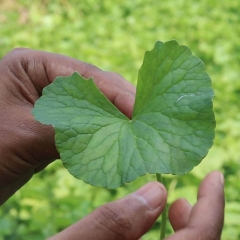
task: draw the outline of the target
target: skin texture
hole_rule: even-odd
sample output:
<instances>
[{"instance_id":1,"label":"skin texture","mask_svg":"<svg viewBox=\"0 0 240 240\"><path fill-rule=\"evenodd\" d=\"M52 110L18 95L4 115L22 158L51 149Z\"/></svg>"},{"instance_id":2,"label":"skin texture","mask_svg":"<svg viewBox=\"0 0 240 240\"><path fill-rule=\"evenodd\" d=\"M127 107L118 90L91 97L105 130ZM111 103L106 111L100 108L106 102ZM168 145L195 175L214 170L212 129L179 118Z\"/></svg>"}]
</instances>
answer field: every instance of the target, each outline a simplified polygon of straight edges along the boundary
<instances>
[{"instance_id":1,"label":"skin texture","mask_svg":"<svg viewBox=\"0 0 240 240\"><path fill-rule=\"evenodd\" d=\"M166 202L166 191L160 183L156 182L150 182L136 192L112 203L107 204L99 208L83 219L48 240L63 240L68 238L72 240L83 239L89 239L108 240L112 239L137 240L149 229L161 213ZM180 199L171 205L169 212L169 219L175 232L172 236L167 237L166 240L219 240L220 238L223 225L224 211L224 198L223 183L221 182L222 174L216 171L209 174L203 181L200 186L198 193L198 202L192 207L185 199ZM147 202L141 200L147 196Z\"/></svg>"},{"instance_id":2,"label":"skin texture","mask_svg":"<svg viewBox=\"0 0 240 240\"><path fill-rule=\"evenodd\" d=\"M77 71L86 78L92 77L98 87L114 105L131 119L132 112L135 96L135 87L126 81L118 74L103 71L92 65L65 56L26 49L15 49L3 58L0 62L0 131L1 135L0 142L0 205L4 202L31 178L33 174L44 169L50 163L59 157L54 145L54 133L52 127L40 124L34 120L31 111L35 102L41 95L42 89L49 84L58 76L67 76ZM126 239L137 240L150 229L165 207L167 196L164 186L156 182L152 182L145 185L137 191L117 201L102 206L83 219L63 231L50 239ZM170 208L169 213L170 221L176 233L168 238L169 240L180 239L203 239L207 240L220 239L224 215L224 202L223 179L222 174L218 172L213 172L204 179L199 189L197 202L193 207L184 199L177 200Z\"/></svg>"}]
</instances>

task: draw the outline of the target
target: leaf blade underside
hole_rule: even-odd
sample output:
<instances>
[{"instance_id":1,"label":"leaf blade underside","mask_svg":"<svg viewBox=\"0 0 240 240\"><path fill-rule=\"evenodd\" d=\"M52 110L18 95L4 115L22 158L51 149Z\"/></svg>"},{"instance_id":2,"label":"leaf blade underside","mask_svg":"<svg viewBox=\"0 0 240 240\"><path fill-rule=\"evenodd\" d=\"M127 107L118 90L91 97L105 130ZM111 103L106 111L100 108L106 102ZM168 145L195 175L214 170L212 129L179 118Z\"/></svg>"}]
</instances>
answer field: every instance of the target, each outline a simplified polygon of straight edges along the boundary
<instances>
[{"instance_id":1,"label":"leaf blade underside","mask_svg":"<svg viewBox=\"0 0 240 240\"><path fill-rule=\"evenodd\" d=\"M201 60L193 56L189 48L179 45L175 40L164 43L157 41L152 51L146 52L143 63L139 71L136 99L133 112L133 117L131 121L119 111L97 88L92 80L87 80L75 73L69 77L59 77L51 84L44 89L43 95L36 103L33 113L36 119L45 124L53 125L56 133L55 138L56 145L64 165L72 175L92 185L110 188L116 188L134 180L138 177L148 173L161 173L184 174L188 172L204 158L213 143L215 123L214 114L212 108L213 91L211 87L211 81Z\"/></svg>"}]
</instances>

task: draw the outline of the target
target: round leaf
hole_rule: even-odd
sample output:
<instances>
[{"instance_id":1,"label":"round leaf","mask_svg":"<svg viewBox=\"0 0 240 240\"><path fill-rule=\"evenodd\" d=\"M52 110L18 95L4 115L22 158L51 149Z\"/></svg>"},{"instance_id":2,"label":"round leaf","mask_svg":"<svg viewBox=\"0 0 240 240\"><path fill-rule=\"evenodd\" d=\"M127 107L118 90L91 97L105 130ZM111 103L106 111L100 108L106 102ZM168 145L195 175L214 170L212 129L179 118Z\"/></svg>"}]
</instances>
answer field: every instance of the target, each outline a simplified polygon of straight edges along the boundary
<instances>
[{"instance_id":1,"label":"round leaf","mask_svg":"<svg viewBox=\"0 0 240 240\"><path fill-rule=\"evenodd\" d=\"M148 173L159 173L184 174L188 172L204 158L213 143L214 136L215 120L212 108L213 91L211 87L211 81L201 60L192 54L188 47L179 45L175 40L164 43L157 41L152 51L146 52L143 63L139 71L136 98L132 121L123 115L97 88L92 79L86 80L77 73L67 77L59 77L51 84L44 89L43 95L36 103L33 113L36 119L45 124L53 124L56 134L55 139L56 145L64 165L72 175L92 185L110 188L116 188L134 180L138 177Z\"/></svg>"}]
</instances>

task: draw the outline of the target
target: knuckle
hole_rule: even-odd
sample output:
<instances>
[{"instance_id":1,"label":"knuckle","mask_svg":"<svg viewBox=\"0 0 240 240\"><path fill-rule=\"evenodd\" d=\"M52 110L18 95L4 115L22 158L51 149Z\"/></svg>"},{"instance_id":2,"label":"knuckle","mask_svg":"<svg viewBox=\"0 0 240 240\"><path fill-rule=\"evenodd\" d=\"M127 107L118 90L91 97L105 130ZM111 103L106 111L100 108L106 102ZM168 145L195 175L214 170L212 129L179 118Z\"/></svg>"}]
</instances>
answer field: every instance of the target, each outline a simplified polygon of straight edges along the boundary
<instances>
[{"instance_id":1,"label":"knuckle","mask_svg":"<svg viewBox=\"0 0 240 240\"><path fill-rule=\"evenodd\" d=\"M85 78L85 76L90 74L91 76L91 73L95 73L96 72L101 71L98 67L92 64L88 63L84 63L85 67L85 71L83 75L84 75Z\"/></svg>"},{"instance_id":2,"label":"knuckle","mask_svg":"<svg viewBox=\"0 0 240 240\"><path fill-rule=\"evenodd\" d=\"M19 47L20 48L15 48L11 50L8 54L9 55L17 54L22 53L30 49L26 48L23 48Z\"/></svg>"},{"instance_id":3,"label":"knuckle","mask_svg":"<svg viewBox=\"0 0 240 240\"><path fill-rule=\"evenodd\" d=\"M116 79L123 78L120 74L115 72L110 71L106 72L112 77Z\"/></svg>"},{"instance_id":4,"label":"knuckle","mask_svg":"<svg viewBox=\"0 0 240 240\"><path fill-rule=\"evenodd\" d=\"M118 85L119 87L123 85L125 82L124 78L119 74L115 72L108 71L106 72L109 77L110 80L114 82L114 84Z\"/></svg>"},{"instance_id":5,"label":"knuckle","mask_svg":"<svg viewBox=\"0 0 240 240\"><path fill-rule=\"evenodd\" d=\"M28 48L18 47L16 48L14 48L10 51L12 52L16 52L28 50Z\"/></svg>"},{"instance_id":6,"label":"knuckle","mask_svg":"<svg viewBox=\"0 0 240 240\"><path fill-rule=\"evenodd\" d=\"M118 206L114 206L110 203L103 206L98 209L98 215L100 220L99 221L100 224L103 225L117 237L117 239L125 239L127 234L131 231L133 225L131 221L128 216L126 216L124 209Z\"/></svg>"},{"instance_id":7,"label":"knuckle","mask_svg":"<svg viewBox=\"0 0 240 240\"><path fill-rule=\"evenodd\" d=\"M13 49L5 55L1 61L3 61L9 65L9 66L13 65L17 65L19 60L22 61L24 55L26 55L26 52L30 50L26 48L15 48Z\"/></svg>"},{"instance_id":8,"label":"knuckle","mask_svg":"<svg viewBox=\"0 0 240 240\"><path fill-rule=\"evenodd\" d=\"M117 73L113 72L106 72L109 78L114 85L119 89L123 90L123 92L128 92L128 94L130 93L131 95L135 95L136 89L133 85L129 82L121 75Z\"/></svg>"}]
</instances>

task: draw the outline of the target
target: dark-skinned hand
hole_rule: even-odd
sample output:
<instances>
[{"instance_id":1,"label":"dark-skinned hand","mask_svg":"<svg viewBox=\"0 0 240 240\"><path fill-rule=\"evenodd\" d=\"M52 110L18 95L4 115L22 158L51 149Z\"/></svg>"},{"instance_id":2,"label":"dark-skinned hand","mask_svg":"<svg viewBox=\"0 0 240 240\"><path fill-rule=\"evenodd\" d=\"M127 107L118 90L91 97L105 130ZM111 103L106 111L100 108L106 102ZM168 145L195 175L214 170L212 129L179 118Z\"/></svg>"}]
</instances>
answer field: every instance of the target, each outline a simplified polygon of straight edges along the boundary
<instances>
[{"instance_id":1,"label":"dark-skinned hand","mask_svg":"<svg viewBox=\"0 0 240 240\"><path fill-rule=\"evenodd\" d=\"M92 65L61 55L27 49L16 49L7 54L0 62L0 131L1 135L0 142L0 204L2 204L32 177L34 173L42 170L50 163L59 157L54 144L54 132L51 126L43 125L34 120L31 112L35 102L41 95L43 88L49 84L58 76L67 76L76 71L86 78L93 77L97 86L114 105L127 116L131 118L135 95L135 87L126 81L118 74L103 71ZM94 239L125 239L137 240L149 230L161 213L166 204L167 194L164 186L156 182L152 182L145 185L137 191L117 201L105 205L97 209L86 217L50 239L85 239L89 240ZM192 207L185 199L179 199L170 207L169 216L170 221L176 233L168 238L168 240L183 239L193 240L198 239L210 240L215 239L220 239L224 215L224 204L223 175L218 172L213 172L204 179L199 189L197 203Z\"/></svg>"}]
</instances>

